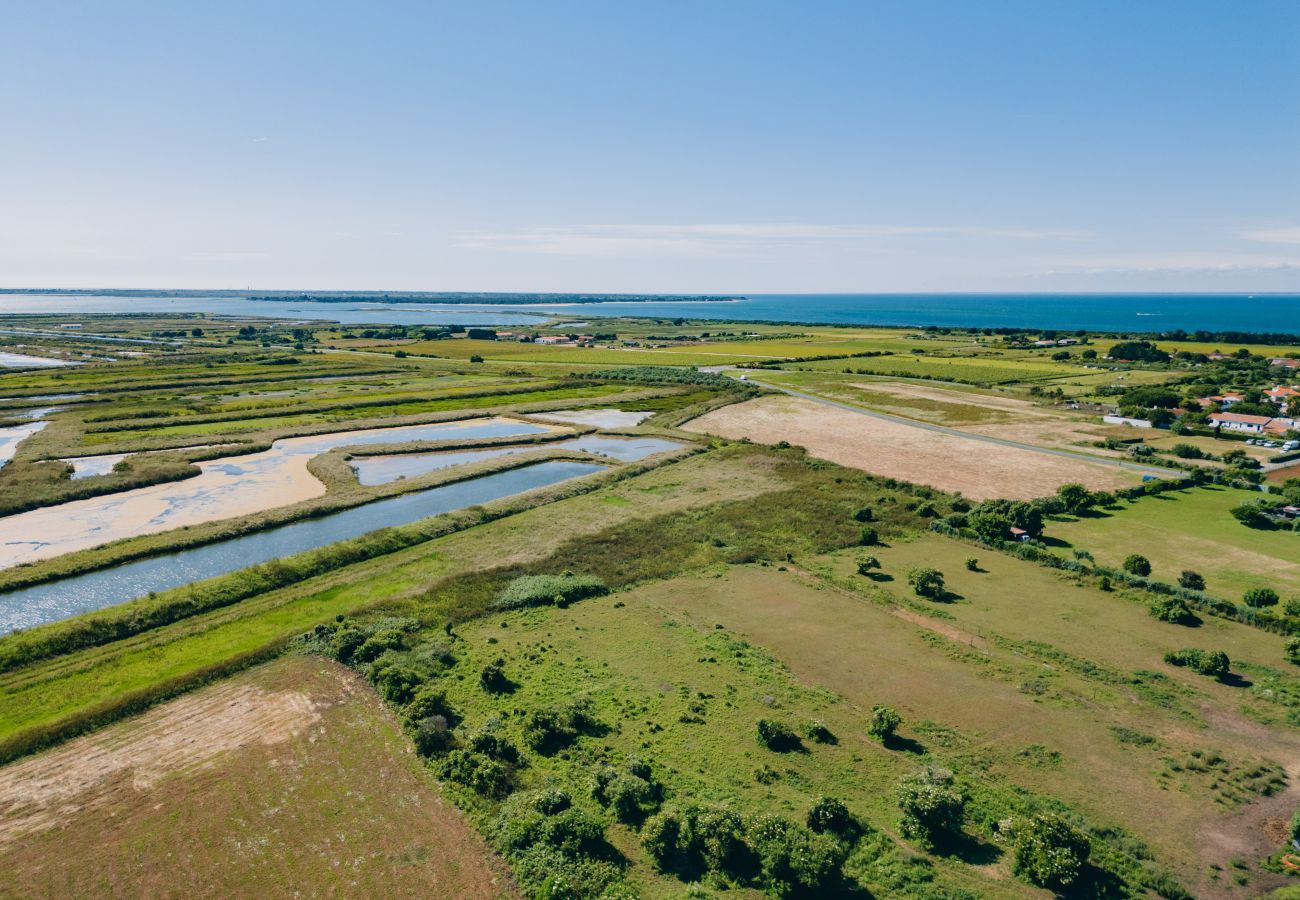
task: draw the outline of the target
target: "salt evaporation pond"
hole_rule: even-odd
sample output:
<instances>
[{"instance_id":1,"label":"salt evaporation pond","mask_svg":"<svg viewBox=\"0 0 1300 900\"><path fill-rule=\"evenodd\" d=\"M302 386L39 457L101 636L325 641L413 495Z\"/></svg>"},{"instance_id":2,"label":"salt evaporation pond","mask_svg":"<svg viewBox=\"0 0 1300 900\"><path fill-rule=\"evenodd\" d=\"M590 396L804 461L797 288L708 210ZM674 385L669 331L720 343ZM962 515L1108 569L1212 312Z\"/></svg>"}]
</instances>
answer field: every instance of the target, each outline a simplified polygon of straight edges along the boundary
<instances>
[{"instance_id":1,"label":"salt evaporation pond","mask_svg":"<svg viewBox=\"0 0 1300 900\"><path fill-rule=\"evenodd\" d=\"M45 624L145 596L152 591L166 590L356 537L381 528L412 523L425 518L492 501L600 471L606 467L593 463L555 461L545 462L381 500L312 519L308 519L158 557L149 558L90 573L0 594L0 634Z\"/></svg>"},{"instance_id":2,"label":"salt evaporation pond","mask_svg":"<svg viewBox=\"0 0 1300 900\"><path fill-rule=\"evenodd\" d=\"M654 414L652 411L626 411L614 409L583 409L544 413L531 414L532 418L550 421L591 426L606 429L634 427Z\"/></svg>"},{"instance_id":3,"label":"salt evaporation pond","mask_svg":"<svg viewBox=\"0 0 1300 900\"><path fill-rule=\"evenodd\" d=\"M269 450L198 463L202 474L183 481L160 484L24 512L0 519L0 568L43 559L125 538L251 514L324 495L326 487L306 468L311 458L338 446L397 443L420 440L475 439L547 432L546 427L502 417L453 422L333 433L277 440Z\"/></svg>"},{"instance_id":4,"label":"salt evaporation pond","mask_svg":"<svg viewBox=\"0 0 1300 900\"><path fill-rule=\"evenodd\" d=\"M0 352L0 367L13 368L35 368L60 367L80 365L81 363L74 361L6 352Z\"/></svg>"},{"instance_id":5,"label":"salt evaporation pond","mask_svg":"<svg viewBox=\"0 0 1300 900\"><path fill-rule=\"evenodd\" d=\"M25 424L0 428L0 469L14 457L20 443L27 438L43 429L47 423L42 421Z\"/></svg>"},{"instance_id":6,"label":"salt evaporation pond","mask_svg":"<svg viewBox=\"0 0 1300 900\"><path fill-rule=\"evenodd\" d=\"M355 460L352 464L362 485L384 484L402 478L410 478L449 467L496 457L546 449L561 449L585 451L625 462L637 461L652 455L682 448L683 444L676 441L647 437L626 438L591 435L570 440L505 447L431 453L373 457Z\"/></svg>"}]
</instances>

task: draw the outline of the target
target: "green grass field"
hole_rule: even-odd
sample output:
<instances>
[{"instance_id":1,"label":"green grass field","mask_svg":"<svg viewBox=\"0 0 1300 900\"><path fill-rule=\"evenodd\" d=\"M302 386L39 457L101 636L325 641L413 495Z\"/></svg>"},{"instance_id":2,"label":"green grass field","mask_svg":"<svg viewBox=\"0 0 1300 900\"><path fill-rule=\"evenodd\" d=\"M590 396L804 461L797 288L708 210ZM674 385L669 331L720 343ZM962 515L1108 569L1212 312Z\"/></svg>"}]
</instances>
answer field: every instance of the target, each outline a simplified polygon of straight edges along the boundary
<instances>
[{"instance_id":1,"label":"green grass field","mask_svg":"<svg viewBox=\"0 0 1300 900\"><path fill-rule=\"evenodd\" d=\"M1149 557L1153 567L1152 577L1174 583L1185 568L1203 574L1210 594L1238 602L1245 590L1254 587L1271 587L1285 598L1300 597L1300 534L1289 531L1259 531L1239 523L1228 511L1234 506L1259 499L1258 493L1219 487L1202 487L1124 502L1119 509L1076 520L1049 523L1047 535L1064 542L1063 550L1082 549L1091 552L1100 563L1117 567L1131 552Z\"/></svg>"}]
</instances>

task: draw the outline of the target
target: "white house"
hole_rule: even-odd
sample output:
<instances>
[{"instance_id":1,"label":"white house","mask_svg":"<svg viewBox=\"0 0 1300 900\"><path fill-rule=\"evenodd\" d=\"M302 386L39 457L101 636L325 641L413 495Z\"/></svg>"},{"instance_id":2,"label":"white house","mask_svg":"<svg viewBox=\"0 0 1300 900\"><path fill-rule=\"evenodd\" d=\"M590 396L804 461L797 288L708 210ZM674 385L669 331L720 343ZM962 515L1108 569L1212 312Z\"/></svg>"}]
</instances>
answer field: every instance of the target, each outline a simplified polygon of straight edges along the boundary
<instances>
[{"instance_id":1,"label":"white house","mask_svg":"<svg viewBox=\"0 0 1300 900\"><path fill-rule=\"evenodd\" d=\"M1256 434L1262 434L1266 426L1272 421L1271 417L1224 412L1209 414L1210 425L1223 430Z\"/></svg>"}]
</instances>

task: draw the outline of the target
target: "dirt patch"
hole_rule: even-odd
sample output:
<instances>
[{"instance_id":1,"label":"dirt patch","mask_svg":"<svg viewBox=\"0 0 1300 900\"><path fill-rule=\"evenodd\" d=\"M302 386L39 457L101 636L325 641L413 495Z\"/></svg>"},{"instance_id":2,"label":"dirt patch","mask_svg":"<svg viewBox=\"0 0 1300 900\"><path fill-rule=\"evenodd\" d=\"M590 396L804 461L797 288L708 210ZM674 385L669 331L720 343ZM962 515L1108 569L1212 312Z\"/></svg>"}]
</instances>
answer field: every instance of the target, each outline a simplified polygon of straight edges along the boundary
<instances>
[{"instance_id":1,"label":"dirt patch","mask_svg":"<svg viewBox=\"0 0 1300 900\"><path fill-rule=\"evenodd\" d=\"M145 714L125 728L112 729L0 769L0 847L30 832L53 827L69 815L88 812L112 804L124 778L135 792L148 792L167 775L194 771L212 765L222 754L252 744L272 745L289 739L320 720L317 702L300 691L268 691L255 685L231 682L182 698Z\"/></svg>"},{"instance_id":2,"label":"dirt patch","mask_svg":"<svg viewBox=\"0 0 1300 900\"><path fill-rule=\"evenodd\" d=\"M514 894L505 867L438 792L438 788L377 696L352 672L325 660L290 656L156 708L147 713L0 770L0 869L6 872L5 892L18 896L420 896L488 898Z\"/></svg>"},{"instance_id":3,"label":"dirt patch","mask_svg":"<svg viewBox=\"0 0 1300 900\"><path fill-rule=\"evenodd\" d=\"M1027 499L1052 494L1060 484L1077 481L1095 490L1109 490L1134 483L1136 476L1117 469L933 431L790 397L765 397L713 411L685 426L689 430L768 443L787 441L804 447L814 456L883 476L927 485L978 499L1001 497Z\"/></svg>"}]
</instances>

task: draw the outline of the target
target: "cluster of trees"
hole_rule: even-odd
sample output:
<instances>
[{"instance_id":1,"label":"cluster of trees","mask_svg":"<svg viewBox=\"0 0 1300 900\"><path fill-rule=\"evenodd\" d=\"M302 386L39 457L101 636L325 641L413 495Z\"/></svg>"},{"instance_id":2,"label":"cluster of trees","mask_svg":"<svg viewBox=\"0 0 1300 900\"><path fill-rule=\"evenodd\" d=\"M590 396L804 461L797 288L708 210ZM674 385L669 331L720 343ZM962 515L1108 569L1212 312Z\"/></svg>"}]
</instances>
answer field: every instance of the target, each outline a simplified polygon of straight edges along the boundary
<instances>
[{"instance_id":1,"label":"cluster of trees","mask_svg":"<svg viewBox=\"0 0 1300 900\"><path fill-rule=\"evenodd\" d=\"M833 890L843 881L842 865L863 831L842 801L829 797L820 797L807 812L804 825L774 815L743 816L726 808L694 805L667 809L648 819L641 830L641 844L658 869L689 881L711 873L742 885L753 885L776 897L814 896Z\"/></svg>"},{"instance_id":2,"label":"cluster of trees","mask_svg":"<svg viewBox=\"0 0 1300 900\"><path fill-rule=\"evenodd\" d=\"M616 369L570 373L570 378L605 382L625 382L649 385L689 385L750 394L758 393L760 389L755 386L729 377L692 368L659 366L633 366Z\"/></svg>"},{"instance_id":3,"label":"cluster of trees","mask_svg":"<svg viewBox=\"0 0 1300 900\"><path fill-rule=\"evenodd\" d=\"M1125 361L1160 363L1169 362L1170 356L1168 352L1161 350L1151 341L1140 340L1119 342L1112 346L1108 354L1110 359Z\"/></svg>"},{"instance_id":4,"label":"cluster of trees","mask_svg":"<svg viewBox=\"0 0 1300 900\"><path fill-rule=\"evenodd\" d=\"M1044 527L1043 510L1040 505L1032 502L1003 500L999 499L982 502L970 512L967 518L967 525L982 539L990 542L1008 540L1013 527L1021 529L1032 538L1041 537Z\"/></svg>"}]
</instances>

